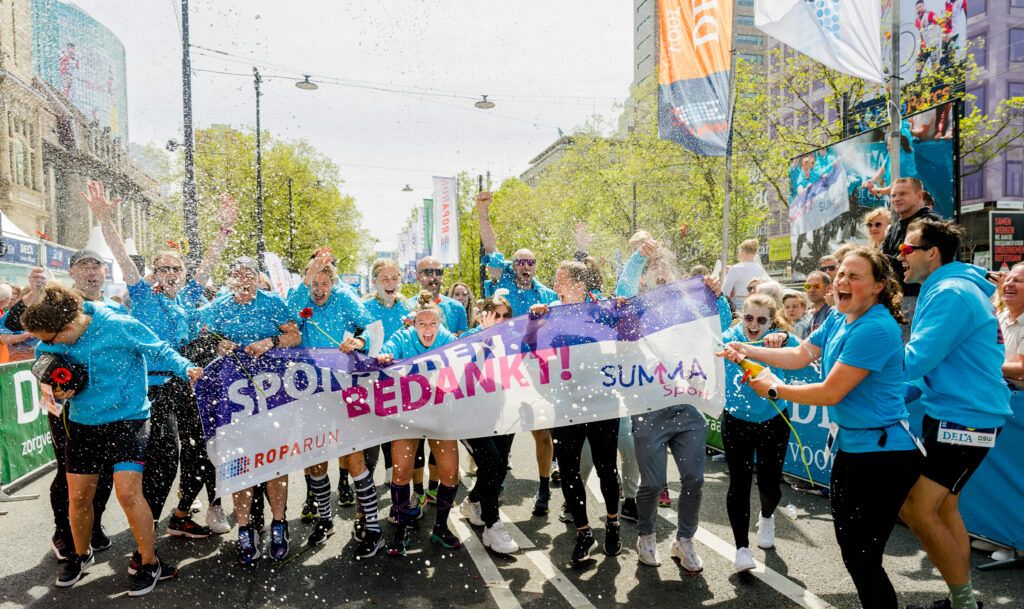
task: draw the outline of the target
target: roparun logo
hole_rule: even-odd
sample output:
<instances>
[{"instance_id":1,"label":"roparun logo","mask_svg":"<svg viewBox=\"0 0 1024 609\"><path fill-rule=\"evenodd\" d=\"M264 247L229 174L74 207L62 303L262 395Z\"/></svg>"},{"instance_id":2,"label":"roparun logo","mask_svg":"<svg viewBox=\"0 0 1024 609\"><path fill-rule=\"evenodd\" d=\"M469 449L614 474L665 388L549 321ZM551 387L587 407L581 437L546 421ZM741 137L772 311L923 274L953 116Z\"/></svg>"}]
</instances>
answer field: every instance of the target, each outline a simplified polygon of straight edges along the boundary
<instances>
[{"instance_id":1,"label":"roparun logo","mask_svg":"<svg viewBox=\"0 0 1024 609\"><path fill-rule=\"evenodd\" d=\"M218 478L225 479L235 477L244 474L249 473L250 469L250 460L248 456L243 456L218 465Z\"/></svg>"}]
</instances>

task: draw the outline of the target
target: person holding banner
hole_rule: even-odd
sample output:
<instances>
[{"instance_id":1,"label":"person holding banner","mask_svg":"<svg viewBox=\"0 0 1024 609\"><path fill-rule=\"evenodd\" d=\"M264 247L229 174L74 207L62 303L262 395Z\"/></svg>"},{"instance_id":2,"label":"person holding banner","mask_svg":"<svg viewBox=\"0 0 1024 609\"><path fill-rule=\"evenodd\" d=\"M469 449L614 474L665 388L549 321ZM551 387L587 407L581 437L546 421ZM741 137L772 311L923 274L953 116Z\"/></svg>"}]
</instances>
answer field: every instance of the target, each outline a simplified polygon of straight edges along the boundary
<instances>
[{"instance_id":1,"label":"person holding banner","mask_svg":"<svg viewBox=\"0 0 1024 609\"><path fill-rule=\"evenodd\" d=\"M422 290L413 312L413 326L398 331L386 341L377 360L385 366L395 360L413 357L456 340L455 335L442 324L442 312L432 291ZM449 528L447 521L457 493L459 456L457 442L453 440L432 440L428 441L437 463L439 479L435 509L435 522L430 540L448 549L461 548L462 542ZM397 524L393 541L388 547L388 553L392 556L404 556L406 552L408 529L415 525L415 506L410 504L410 483L418 439L406 439L391 441L393 469L391 488L392 503L397 512Z\"/></svg>"},{"instance_id":2,"label":"person holding banner","mask_svg":"<svg viewBox=\"0 0 1024 609\"><path fill-rule=\"evenodd\" d=\"M581 457L584 442L589 442L593 461L606 507L606 529L603 550L607 556L617 556L622 550L619 516L618 436L620 421L616 418L558 427L552 430L556 454L562 474L562 488L568 510L576 527L576 541L571 557L572 566L579 567L588 560L596 544L588 519L586 507L586 491L580 472ZM595 301L594 295L587 289L587 282L593 270L585 264L575 260L566 260L559 264L553 285L559 299L551 304L535 304L530 309L530 315L539 316L547 314L549 307Z\"/></svg>"},{"instance_id":3,"label":"person holding banner","mask_svg":"<svg viewBox=\"0 0 1024 609\"><path fill-rule=\"evenodd\" d=\"M977 608L970 575L970 540L959 511L959 493L991 450L1007 418L1012 415L1009 390L1001 372L1006 353L999 339L999 327L990 298L996 289L984 269L956 261L962 244L963 228L951 222L919 219L909 224L905 240L899 248L907 282L920 285L919 298L905 357L905 376L911 385L909 393L919 397L925 413L921 427L927 455L923 469L899 513L921 543L949 587L951 609Z\"/></svg>"},{"instance_id":4,"label":"person holding banner","mask_svg":"<svg viewBox=\"0 0 1024 609\"><path fill-rule=\"evenodd\" d=\"M905 322L900 309L901 291L885 256L873 248L859 247L848 253L842 262L834 285L838 314L829 317L806 341L795 347L770 348L779 344L756 346L737 341L727 344L721 355L755 372L761 367L744 360L748 358L784 369L800 369L821 358L823 366L824 381L801 385L785 385L769 373L756 376L748 381L758 396L797 403L832 406L833 431L827 446L838 448L831 474L831 505L836 536L845 565L852 578L864 609L896 609L897 595L882 565L885 546L907 495L919 476L921 461L916 439L910 431L903 389L903 354L899 324Z\"/></svg>"},{"instance_id":5,"label":"person holding banner","mask_svg":"<svg viewBox=\"0 0 1024 609\"><path fill-rule=\"evenodd\" d=\"M485 527L482 536L482 544L498 554L510 554L518 551L519 547L509 534L499 516L499 499L508 468L509 454L515 434L482 437L463 440L464 445L477 465L476 481L468 496L460 506L460 512L472 525ZM480 301L480 325L467 331L463 336L475 334L512 318L512 308L505 296L505 289L498 288L491 298Z\"/></svg>"},{"instance_id":6,"label":"person holding banner","mask_svg":"<svg viewBox=\"0 0 1024 609\"><path fill-rule=\"evenodd\" d=\"M493 285L493 289L502 288L508 290L507 298L512 306L513 318L527 314L533 305L549 305L558 299L556 293L536 279L537 259L533 252L524 248L516 251L511 262L504 259L497 246L497 237L489 218L489 208L493 201L493 193L484 191L476 194L476 201L481 242L488 260L487 265L489 269L502 265L500 277ZM553 467L554 450L551 430L532 430L535 443L539 478L538 490L532 513L536 516L545 516L549 511L550 490L549 485L560 480L559 471Z\"/></svg>"},{"instance_id":7,"label":"person holding banner","mask_svg":"<svg viewBox=\"0 0 1024 609\"><path fill-rule=\"evenodd\" d=\"M176 568L161 563L156 554L152 513L142 494L143 470L149 431L150 403L147 396L147 367L170 371L179 378L195 382L202 376L202 370L184 358L137 320L113 312L107 307L83 302L80 296L61 286L51 283L42 296L23 313L21 321L26 330L42 342L36 348L38 355L52 354L63 359L67 366L55 367L47 380L56 399L72 401L63 412L63 426L67 435L66 462L70 502L69 512L74 548L55 584L59 587L72 587L95 561L89 544L93 525L92 502L100 472L112 467L117 496L127 517L142 559L128 593L130 597L150 593L159 580L175 576Z\"/></svg>"},{"instance_id":8,"label":"person holding banner","mask_svg":"<svg viewBox=\"0 0 1024 609\"><path fill-rule=\"evenodd\" d=\"M231 263L228 272L228 285L232 291L218 297L199 310L199 317L205 325L205 330L218 338L217 353L223 357L239 357L236 351L240 349L250 357L259 357L273 348L298 346L301 342L301 334L285 301L275 293L257 289L259 273L256 261L243 255ZM284 475L266 483L266 493L269 498L272 512L270 558L281 561L288 555L289 543L286 509L288 477ZM254 528L249 520L254 499L254 489L247 489L233 494L235 515L238 523L239 561L247 566L260 558L260 546L256 528L262 529L262 521Z\"/></svg>"}]
</instances>

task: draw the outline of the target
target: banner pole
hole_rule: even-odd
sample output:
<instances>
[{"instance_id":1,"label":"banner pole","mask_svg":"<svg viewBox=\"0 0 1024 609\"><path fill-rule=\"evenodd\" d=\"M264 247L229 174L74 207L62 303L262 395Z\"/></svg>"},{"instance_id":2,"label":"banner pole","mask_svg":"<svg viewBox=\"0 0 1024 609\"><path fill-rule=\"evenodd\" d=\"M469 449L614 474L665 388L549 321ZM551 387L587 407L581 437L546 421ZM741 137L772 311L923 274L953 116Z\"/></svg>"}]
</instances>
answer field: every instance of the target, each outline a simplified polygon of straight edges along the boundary
<instances>
[{"instance_id":1,"label":"banner pole","mask_svg":"<svg viewBox=\"0 0 1024 609\"><path fill-rule=\"evenodd\" d=\"M730 228L729 224L732 182L732 164L733 120L736 90L735 26L733 22L730 32L730 55L729 94L727 115L728 125L728 132L725 161L722 243L722 256L721 275L717 278L724 283L724 278L728 268L729 254ZM732 10L735 17L735 0L734 0Z\"/></svg>"},{"instance_id":2,"label":"banner pole","mask_svg":"<svg viewBox=\"0 0 1024 609\"><path fill-rule=\"evenodd\" d=\"M891 0L891 12L890 17L891 25L890 94L889 114L890 120L889 135L890 187L900 175L900 141L902 121L900 105L901 90L899 73L900 65L900 0Z\"/></svg>"}]
</instances>

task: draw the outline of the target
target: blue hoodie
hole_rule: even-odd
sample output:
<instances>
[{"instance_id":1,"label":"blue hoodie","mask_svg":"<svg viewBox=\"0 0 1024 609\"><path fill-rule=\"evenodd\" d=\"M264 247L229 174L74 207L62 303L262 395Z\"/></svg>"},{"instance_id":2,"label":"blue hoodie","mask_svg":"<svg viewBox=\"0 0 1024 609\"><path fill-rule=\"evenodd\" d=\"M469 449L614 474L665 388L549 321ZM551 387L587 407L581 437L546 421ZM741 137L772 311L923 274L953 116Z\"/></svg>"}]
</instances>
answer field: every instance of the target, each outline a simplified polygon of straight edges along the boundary
<instances>
[{"instance_id":1,"label":"blue hoodie","mask_svg":"<svg viewBox=\"0 0 1024 609\"><path fill-rule=\"evenodd\" d=\"M337 348L344 339L346 333L355 334L356 326L365 327L374 320L354 292L346 286L335 285L327 301L322 307L315 304L312 298L309 287L301 284L289 294L287 305L293 314L300 329L302 339L301 346L311 348ZM301 317L300 312L306 308L310 308L313 316L308 320Z\"/></svg>"},{"instance_id":2,"label":"blue hoodie","mask_svg":"<svg viewBox=\"0 0 1024 609\"><path fill-rule=\"evenodd\" d=\"M71 399L70 420L85 425L100 425L123 420L149 419L150 402L147 397L147 370L165 370L187 380L187 370L194 365L181 356L166 342L161 340L141 322L129 316L117 313L108 307L90 302L84 302L83 311L93 318L82 336L73 344L47 344L40 342L35 349L37 353L52 353L63 355L69 362L87 367L88 379L85 388Z\"/></svg>"},{"instance_id":3,"label":"blue hoodie","mask_svg":"<svg viewBox=\"0 0 1024 609\"><path fill-rule=\"evenodd\" d=\"M1000 371L1006 354L998 339L998 322L989 298L997 288L986 280L986 270L954 260L937 268L922 284L911 328L911 338L905 349L905 376L909 383L923 378L921 400L927 415L937 420L952 422L972 428L1000 428L1011 414L1009 390Z\"/></svg>"},{"instance_id":4,"label":"blue hoodie","mask_svg":"<svg viewBox=\"0 0 1024 609\"><path fill-rule=\"evenodd\" d=\"M398 331L388 339L381 350L381 354L391 354L395 360L410 358L455 341L457 337L443 326L439 326L435 339L430 347L424 347L414 327L408 327Z\"/></svg>"}]
</instances>

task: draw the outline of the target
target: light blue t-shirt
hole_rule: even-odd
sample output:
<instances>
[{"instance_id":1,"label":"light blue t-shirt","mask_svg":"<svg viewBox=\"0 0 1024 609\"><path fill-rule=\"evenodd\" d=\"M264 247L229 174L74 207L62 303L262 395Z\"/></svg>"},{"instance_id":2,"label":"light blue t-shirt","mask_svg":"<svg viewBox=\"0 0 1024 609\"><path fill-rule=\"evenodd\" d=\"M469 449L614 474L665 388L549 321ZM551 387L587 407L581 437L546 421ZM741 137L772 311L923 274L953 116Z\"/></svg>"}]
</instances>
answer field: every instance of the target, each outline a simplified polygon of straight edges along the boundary
<instances>
[{"instance_id":1,"label":"light blue t-shirt","mask_svg":"<svg viewBox=\"0 0 1024 609\"><path fill-rule=\"evenodd\" d=\"M404 301L397 299L391 307L386 307L378 298L373 298L364 302L365 307L370 316L374 319L382 322L385 341L392 337L395 333L403 328L405 318L410 312Z\"/></svg>"},{"instance_id":2,"label":"light blue t-shirt","mask_svg":"<svg viewBox=\"0 0 1024 609\"><path fill-rule=\"evenodd\" d=\"M445 327L454 334L458 334L468 329L468 322L465 307L459 302L445 295L440 295L436 301L442 311L443 316L442 321ZM410 311L415 309L418 299L416 296L405 301L405 305Z\"/></svg>"},{"instance_id":3,"label":"light blue t-shirt","mask_svg":"<svg viewBox=\"0 0 1024 609\"><path fill-rule=\"evenodd\" d=\"M858 453L910 450L917 448L910 435L899 423L909 417L904 401L903 348L900 327L884 305L876 304L852 323L847 323L844 315L830 315L826 322L808 337L809 342L822 349L822 376L826 379L837 362L869 371L868 375L845 396L830 412L831 418L840 428L836 442L839 449L845 452ZM879 445L885 435L885 446Z\"/></svg>"},{"instance_id":4,"label":"light blue t-shirt","mask_svg":"<svg viewBox=\"0 0 1024 609\"><path fill-rule=\"evenodd\" d=\"M187 380L187 369L194 366L139 321L129 316L120 314L98 303L84 302L83 311L93 319L82 335L74 344L38 344L35 352L60 354L70 362L87 367L88 379L83 391L71 398L70 420L83 425L100 425L117 421L145 419L149 417L150 403L147 396L147 370L167 371Z\"/></svg>"},{"instance_id":5,"label":"light blue t-shirt","mask_svg":"<svg viewBox=\"0 0 1024 609\"><path fill-rule=\"evenodd\" d=\"M199 332L198 315L198 307L203 303L202 288L192 280L172 299L163 294L154 293L152 286L142 278L136 283L127 287L132 305L130 314L152 330L157 337L166 342L177 351L197 337ZM168 380L169 376L149 375L149 385L162 385Z\"/></svg>"},{"instance_id":6,"label":"light blue t-shirt","mask_svg":"<svg viewBox=\"0 0 1024 609\"><path fill-rule=\"evenodd\" d=\"M769 420L790 408L790 403L785 400L776 400L774 407L768 399L758 396L749 383L740 383L745 373L741 366L726 360L725 369L726 396L725 409L730 415L748 422L759 423ZM749 342L741 323L723 332L723 343L736 342ZM790 381L789 371L772 369L774 373L786 384ZM799 344L791 334L785 347L795 347Z\"/></svg>"},{"instance_id":7,"label":"light blue t-shirt","mask_svg":"<svg viewBox=\"0 0 1024 609\"><path fill-rule=\"evenodd\" d=\"M363 304L351 289L346 286L336 285L326 303L321 307L314 303L309 289L304 283L291 292L288 299L288 306L295 318L302 336L301 346L312 348L337 348L344 339L346 333L355 334L357 326L364 327L373 321ZM308 320L301 317L300 312L309 307L313 315Z\"/></svg>"},{"instance_id":8,"label":"light blue t-shirt","mask_svg":"<svg viewBox=\"0 0 1024 609\"><path fill-rule=\"evenodd\" d=\"M246 304L235 303L233 294L226 294L219 296L199 310L199 316L208 331L216 333L224 338L245 347L254 342L280 334L280 327L294 319L285 302L277 293L258 290L254 300Z\"/></svg>"},{"instance_id":9,"label":"light blue t-shirt","mask_svg":"<svg viewBox=\"0 0 1024 609\"><path fill-rule=\"evenodd\" d=\"M414 327L408 327L398 331L389 339L385 343L380 354L391 354L395 360L413 357L435 348L448 344L456 340L456 336L442 326L438 328L438 333L430 347L424 347Z\"/></svg>"}]
</instances>

